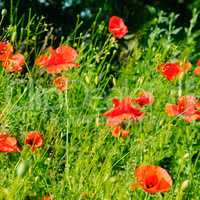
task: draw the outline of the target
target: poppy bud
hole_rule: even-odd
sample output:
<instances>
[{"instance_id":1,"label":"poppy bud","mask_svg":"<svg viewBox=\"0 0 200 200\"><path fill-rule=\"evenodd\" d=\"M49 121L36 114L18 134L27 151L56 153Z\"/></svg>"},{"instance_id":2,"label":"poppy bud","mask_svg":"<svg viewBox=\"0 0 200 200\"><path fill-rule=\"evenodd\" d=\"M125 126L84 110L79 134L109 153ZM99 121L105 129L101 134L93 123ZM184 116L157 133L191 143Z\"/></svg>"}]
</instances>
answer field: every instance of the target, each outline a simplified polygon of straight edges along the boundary
<instances>
[{"instance_id":1,"label":"poppy bud","mask_svg":"<svg viewBox=\"0 0 200 200\"><path fill-rule=\"evenodd\" d=\"M90 83L90 79L89 76L86 75L85 80L88 85Z\"/></svg>"},{"instance_id":2,"label":"poppy bud","mask_svg":"<svg viewBox=\"0 0 200 200\"><path fill-rule=\"evenodd\" d=\"M17 176L21 177L28 171L30 164L29 166L29 161L28 160L24 160L20 162L16 170L17 174Z\"/></svg>"},{"instance_id":3,"label":"poppy bud","mask_svg":"<svg viewBox=\"0 0 200 200\"><path fill-rule=\"evenodd\" d=\"M187 160L189 157L189 153L186 153L183 157L184 160Z\"/></svg>"},{"instance_id":4,"label":"poppy bud","mask_svg":"<svg viewBox=\"0 0 200 200\"><path fill-rule=\"evenodd\" d=\"M113 85L116 86L116 80L114 76L113 78L112 82L113 80Z\"/></svg>"},{"instance_id":5,"label":"poppy bud","mask_svg":"<svg viewBox=\"0 0 200 200\"><path fill-rule=\"evenodd\" d=\"M183 181L183 183L181 185L181 190L183 191L188 188L189 184L189 180L187 180Z\"/></svg>"},{"instance_id":6,"label":"poppy bud","mask_svg":"<svg viewBox=\"0 0 200 200\"><path fill-rule=\"evenodd\" d=\"M7 9L2 9L1 13L2 17L6 16L7 14Z\"/></svg>"}]
</instances>

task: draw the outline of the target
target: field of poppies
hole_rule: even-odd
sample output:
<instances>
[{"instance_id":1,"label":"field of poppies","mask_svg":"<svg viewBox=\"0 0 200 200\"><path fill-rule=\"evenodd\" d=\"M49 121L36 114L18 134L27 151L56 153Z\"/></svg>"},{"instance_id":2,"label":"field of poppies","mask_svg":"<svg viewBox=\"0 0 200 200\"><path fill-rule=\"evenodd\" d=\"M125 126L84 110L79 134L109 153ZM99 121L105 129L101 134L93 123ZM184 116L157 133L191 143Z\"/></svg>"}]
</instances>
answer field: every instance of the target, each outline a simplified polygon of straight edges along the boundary
<instances>
[{"instance_id":1,"label":"field of poppies","mask_svg":"<svg viewBox=\"0 0 200 200\"><path fill-rule=\"evenodd\" d=\"M200 136L199 132L200 128L200 55L199 51L200 31L196 26L199 21L199 13L194 9L193 15L187 27L182 27L175 25L179 15L172 13L168 16L164 11L159 12L137 32L132 32L122 17L113 15L106 21L99 22L100 12L96 19L87 32L78 34L82 22L78 20L73 32L66 37L62 36L59 44L55 44L55 38L49 25L45 23L44 18L37 18L31 15L23 23L23 17L16 21L12 14L10 18L10 23L1 29L0 52L0 183L0 200L110 200L200 200ZM7 14L7 10L2 10L0 25Z\"/></svg>"}]
</instances>

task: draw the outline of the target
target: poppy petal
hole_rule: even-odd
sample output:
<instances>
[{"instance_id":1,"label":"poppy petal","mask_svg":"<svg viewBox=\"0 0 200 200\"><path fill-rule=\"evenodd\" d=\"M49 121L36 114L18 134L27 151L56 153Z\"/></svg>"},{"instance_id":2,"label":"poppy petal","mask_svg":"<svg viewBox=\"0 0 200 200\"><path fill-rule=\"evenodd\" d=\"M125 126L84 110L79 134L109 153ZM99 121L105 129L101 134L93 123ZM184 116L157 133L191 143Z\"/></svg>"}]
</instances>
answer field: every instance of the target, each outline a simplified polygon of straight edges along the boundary
<instances>
[{"instance_id":1,"label":"poppy petal","mask_svg":"<svg viewBox=\"0 0 200 200\"><path fill-rule=\"evenodd\" d=\"M15 54L10 57L5 61L2 64L2 65L5 69L6 70L10 72L20 72L22 69L22 67L25 63L25 59L23 55L19 53Z\"/></svg>"},{"instance_id":2,"label":"poppy petal","mask_svg":"<svg viewBox=\"0 0 200 200\"><path fill-rule=\"evenodd\" d=\"M112 132L112 135L115 137L119 137L120 136L121 128L122 127L118 126L117 127L116 126Z\"/></svg>"},{"instance_id":3,"label":"poppy petal","mask_svg":"<svg viewBox=\"0 0 200 200\"><path fill-rule=\"evenodd\" d=\"M168 115L169 116L171 117L176 116L179 114L178 107L176 104L166 104L165 109L165 111Z\"/></svg>"},{"instance_id":4,"label":"poppy petal","mask_svg":"<svg viewBox=\"0 0 200 200\"><path fill-rule=\"evenodd\" d=\"M4 61L3 62L7 60L12 54L13 53L13 49L12 45L8 42L0 42L0 61Z\"/></svg>"},{"instance_id":5,"label":"poppy petal","mask_svg":"<svg viewBox=\"0 0 200 200\"><path fill-rule=\"evenodd\" d=\"M42 146L43 146L43 137L41 133L36 131L32 131L30 132L29 132L26 138L24 143L28 145L31 149L33 152L38 148Z\"/></svg>"},{"instance_id":6,"label":"poppy petal","mask_svg":"<svg viewBox=\"0 0 200 200\"><path fill-rule=\"evenodd\" d=\"M124 22L122 18L116 16L112 16L109 20L109 32L113 34L113 36L120 39L121 38L125 36L128 31L128 29Z\"/></svg>"},{"instance_id":7,"label":"poppy petal","mask_svg":"<svg viewBox=\"0 0 200 200\"><path fill-rule=\"evenodd\" d=\"M1 133L0 136L0 152L20 152L21 150L20 146L19 146L17 141L15 137L11 136L9 136L9 135L5 133Z\"/></svg>"}]
</instances>

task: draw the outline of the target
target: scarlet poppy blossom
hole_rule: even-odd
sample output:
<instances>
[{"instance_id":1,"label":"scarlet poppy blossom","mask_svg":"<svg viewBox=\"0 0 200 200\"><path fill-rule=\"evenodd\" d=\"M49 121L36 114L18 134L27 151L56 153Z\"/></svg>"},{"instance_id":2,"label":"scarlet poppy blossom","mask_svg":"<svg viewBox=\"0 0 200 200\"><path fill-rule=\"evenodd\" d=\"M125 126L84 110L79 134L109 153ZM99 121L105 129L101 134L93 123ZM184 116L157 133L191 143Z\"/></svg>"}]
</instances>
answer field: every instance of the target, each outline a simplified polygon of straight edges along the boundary
<instances>
[{"instance_id":1,"label":"scarlet poppy blossom","mask_svg":"<svg viewBox=\"0 0 200 200\"><path fill-rule=\"evenodd\" d=\"M123 121L128 120L139 120L143 118L144 114L144 113L139 110L141 109L132 106L132 104L134 101L134 99L127 97L126 97L121 101L119 101L119 100L115 98L112 100L114 107L112 108L108 111L103 114L103 116L107 117L107 124L111 126L113 126L120 125Z\"/></svg>"},{"instance_id":2,"label":"scarlet poppy blossom","mask_svg":"<svg viewBox=\"0 0 200 200\"><path fill-rule=\"evenodd\" d=\"M43 137L41 133L36 131L32 131L30 132L29 132L25 140L25 144L26 144L30 147L33 152L38 148L42 146L43 146Z\"/></svg>"},{"instance_id":3,"label":"scarlet poppy blossom","mask_svg":"<svg viewBox=\"0 0 200 200\"><path fill-rule=\"evenodd\" d=\"M5 61L11 56L13 52L13 48L11 44L8 42L0 42L0 61Z\"/></svg>"},{"instance_id":4,"label":"scarlet poppy blossom","mask_svg":"<svg viewBox=\"0 0 200 200\"><path fill-rule=\"evenodd\" d=\"M129 121L134 121L139 120L143 118L144 114L139 108L131 106L134 102L134 99L133 99L129 97L125 97L122 101L117 100L119 99L114 98L112 101L114 106L108 111L102 114L103 116L107 117L107 125L114 128L112 132L112 135L115 137L119 137L121 133L122 135L122 137L126 138L129 134L129 132L123 128L124 122Z\"/></svg>"},{"instance_id":5,"label":"scarlet poppy blossom","mask_svg":"<svg viewBox=\"0 0 200 200\"><path fill-rule=\"evenodd\" d=\"M159 69L157 70L163 74L163 76L164 76L169 80L171 81L172 80L176 77L181 74L182 70L180 65L177 63L165 63L167 64L163 64L159 65L157 69Z\"/></svg>"},{"instance_id":6,"label":"scarlet poppy blossom","mask_svg":"<svg viewBox=\"0 0 200 200\"><path fill-rule=\"evenodd\" d=\"M63 91L67 90L68 86L68 79L65 77L62 76L55 78L53 82L57 89L61 91L61 92L65 92Z\"/></svg>"},{"instance_id":7,"label":"scarlet poppy blossom","mask_svg":"<svg viewBox=\"0 0 200 200\"><path fill-rule=\"evenodd\" d=\"M120 39L121 38L125 36L128 31L128 29L123 20L123 19L117 16L112 16L111 18L110 16L109 23L109 32L112 33L113 36Z\"/></svg>"},{"instance_id":8,"label":"scarlet poppy blossom","mask_svg":"<svg viewBox=\"0 0 200 200\"><path fill-rule=\"evenodd\" d=\"M200 68L200 58L197 62L197 66L199 66Z\"/></svg>"},{"instance_id":9,"label":"scarlet poppy blossom","mask_svg":"<svg viewBox=\"0 0 200 200\"><path fill-rule=\"evenodd\" d=\"M115 137L119 137L121 134L123 138L124 138L128 137L129 133L129 131L125 130L120 126L113 126L114 130L113 128L112 135Z\"/></svg>"},{"instance_id":10,"label":"scarlet poppy blossom","mask_svg":"<svg viewBox=\"0 0 200 200\"><path fill-rule=\"evenodd\" d=\"M46 196L42 197L42 200L51 200L53 199L49 196Z\"/></svg>"},{"instance_id":11,"label":"scarlet poppy blossom","mask_svg":"<svg viewBox=\"0 0 200 200\"><path fill-rule=\"evenodd\" d=\"M48 72L49 73L59 73L63 71L68 70L75 67L79 67L80 65L75 63L78 55L76 51L76 50L71 47L66 45L63 45L54 50L51 46L48 50L48 54L41 55L36 59L35 64L41 67L41 68L45 68Z\"/></svg>"},{"instance_id":12,"label":"scarlet poppy blossom","mask_svg":"<svg viewBox=\"0 0 200 200\"><path fill-rule=\"evenodd\" d=\"M11 136L10 136L6 133L0 133L0 152L5 152L9 153L14 152L20 152L21 150L20 146L19 146L17 141L15 137Z\"/></svg>"},{"instance_id":13,"label":"scarlet poppy blossom","mask_svg":"<svg viewBox=\"0 0 200 200\"><path fill-rule=\"evenodd\" d=\"M199 66L194 69L194 74L196 75L200 75L200 67Z\"/></svg>"},{"instance_id":14,"label":"scarlet poppy blossom","mask_svg":"<svg viewBox=\"0 0 200 200\"><path fill-rule=\"evenodd\" d=\"M139 93L139 97L135 99L134 98L134 102L140 105L140 106L149 105L153 104L154 100L154 97L152 93L146 91L142 91Z\"/></svg>"},{"instance_id":15,"label":"scarlet poppy blossom","mask_svg":"<svg viewBox=\"0 0 200 200\"><path fill-rule=\"evenodd\" d=\"M131 184L130 188L133 190L137 189L135 188L140 188L149 193L166 192L171 188L172 184L172 180L170 176L166 170L159 166L151 165L142 165L135 169L135 176L137 180L136 183Z\"/></svg>"},{"instance_id":16,"label":"scarlet poppy blossom","mask_svg":"<svg viewBox=\"0 0 200 200\"><path fill-rule=\"evenodd\" d=\"M24 63L25 65L25 59L23 55L19 53L12 55L7 59L7 60L2 63L3 68L7 71L12 72L20 72L23 68Z\"/></svg>"},{"instance_id":17,"label":"scarlet poppy blossom","mask_svg":"<svg viewBox=\"0 0 200 200\"><path fill-rule=\"evenodd\" d=\"M200 120L200 113L198 109L199 109L199 105L200 105L198 101L195 97L191 96L183 96L178 98L177 104L167 104L166 103L165 110L168 115L169 116L173 117L174 116L180 115L184 117L185 121L190 122L196 120Z\"/></svg>"}]
</instances>

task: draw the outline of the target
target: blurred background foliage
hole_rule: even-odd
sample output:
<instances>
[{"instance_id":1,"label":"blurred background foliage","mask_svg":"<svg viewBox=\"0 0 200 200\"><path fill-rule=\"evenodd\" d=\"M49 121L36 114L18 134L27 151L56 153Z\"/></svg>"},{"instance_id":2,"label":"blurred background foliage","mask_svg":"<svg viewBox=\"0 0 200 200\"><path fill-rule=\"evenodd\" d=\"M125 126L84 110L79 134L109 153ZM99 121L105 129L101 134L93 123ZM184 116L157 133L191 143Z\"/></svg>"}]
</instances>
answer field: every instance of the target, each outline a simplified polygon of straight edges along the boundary
<instances>
[{"instance_id":1,"label":"blurred background foliage","mask_svg":"<svg viewBox=\"0 0 200 200\"><path fill-rule=\"evenodd\" d=\"M39 16L43 15L45 18L47 23L51 23L54 28L54 33L56 36L67 35L73 30L77 21L77 16L79 16L84 25L78 30L81 31L87 30L95 19L98 12L101 11L101 14L98 20L108 20L111 15L117 15L125 19L130 31L137 31L157 13L157 11L162 10L168 13L173 12L178 13L180 16L177 21L178 24L184 25L188 25L192 14L192 9L195 8L200 9L200 0L134 0L1 0L0 5L1 9L6 8L9 12L12 3L14 9L17 9L18 16L22 16L24 13L26 17L31 7L32 14ZM3 22L8 24L10 19L8 18Z\"/></svg>"}]
</instances>

